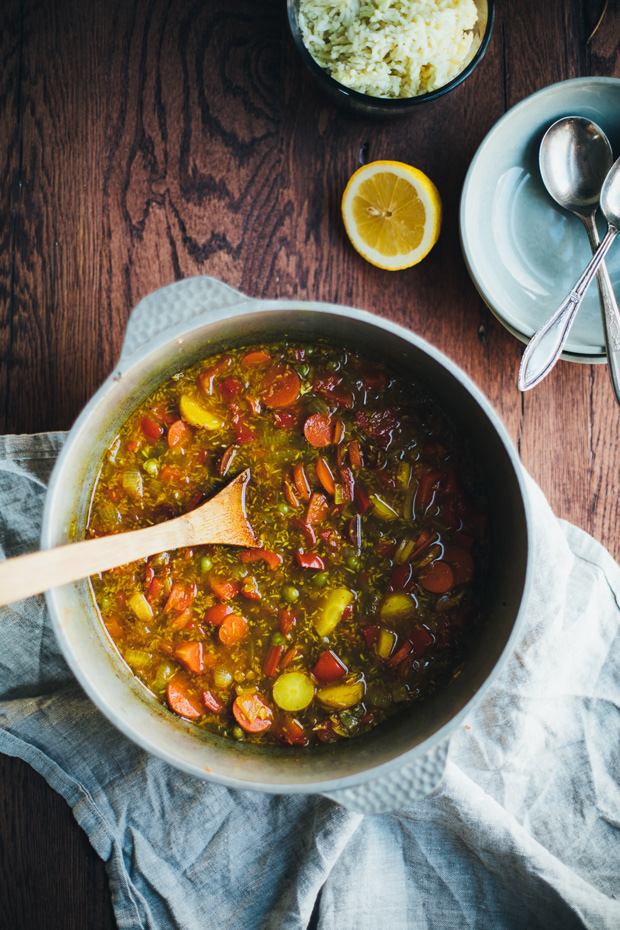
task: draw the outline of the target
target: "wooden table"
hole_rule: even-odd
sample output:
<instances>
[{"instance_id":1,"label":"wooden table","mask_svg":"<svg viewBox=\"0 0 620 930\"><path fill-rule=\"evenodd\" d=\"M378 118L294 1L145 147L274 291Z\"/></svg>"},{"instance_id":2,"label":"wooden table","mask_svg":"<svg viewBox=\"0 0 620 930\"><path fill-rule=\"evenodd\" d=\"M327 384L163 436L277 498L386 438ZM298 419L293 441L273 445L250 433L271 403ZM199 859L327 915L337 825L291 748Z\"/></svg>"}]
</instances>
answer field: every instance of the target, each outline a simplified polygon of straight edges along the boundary
<instances>
[{"instance_id":1,"label":"wooden table","mask_svg":"<svg viewBox=\"0 0 620 930\"><path fill-rule=\"evenodd\" d=\"M485 134L509 107L547 84L581 75L620 75L618 52L620 10L610 8L590 44L586 40L603 8L603 0L499 0L494 34L485 59L473 76L452 94L404 121L380 122L348 116L325 103L300 65L285 33L282 0L163 0L83 3L76 0L5 0L0 9L0 193L0 430L7 433L66 429L115 363L129 310L152 289L189 275L211 274L255 297L324 299L364 308L409 326L459 363L484 390L505 421L526 466L542 486L557 513L584 528L620 556L617 454L620 444L620 421L605 367L560 363L541 387L523 397L515 387L521 347L486 309L468 277L457 240L459 195L468 164ZM110 928L115 925L105 871L63 801L22 762L0 757L0 924L13 928ZM422 265L403 272L385 273L365 263L350 247L341 224L339 201L346 182L361 160L398 159L418 166L437 183L446 215L440 241Z\"/></svg>"}]
</instances>

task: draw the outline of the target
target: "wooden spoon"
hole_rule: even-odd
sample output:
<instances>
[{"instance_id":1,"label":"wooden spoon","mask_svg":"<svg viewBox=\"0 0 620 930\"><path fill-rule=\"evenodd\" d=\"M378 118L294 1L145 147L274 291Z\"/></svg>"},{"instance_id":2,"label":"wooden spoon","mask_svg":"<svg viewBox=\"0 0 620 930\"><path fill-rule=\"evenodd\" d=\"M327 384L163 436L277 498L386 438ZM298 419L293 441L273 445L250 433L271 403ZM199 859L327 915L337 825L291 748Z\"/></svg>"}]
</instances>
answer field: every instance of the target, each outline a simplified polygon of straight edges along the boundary
<instances>
[{"instance_id":1,"label":"wooden spoon","mask_svg":"<svg viewBox=\"0 0 620 930\"><path fill-rule=\"evenodd\" d=\"M0 564L0 606L40 593L44 591L169 549L214 543L258 548L260 542L248 520L245 507L245 491L251 475L248 468L210 500L191 512L160 524L133 531L79 542L10 559Z\"/></svg>"}]
</instances>

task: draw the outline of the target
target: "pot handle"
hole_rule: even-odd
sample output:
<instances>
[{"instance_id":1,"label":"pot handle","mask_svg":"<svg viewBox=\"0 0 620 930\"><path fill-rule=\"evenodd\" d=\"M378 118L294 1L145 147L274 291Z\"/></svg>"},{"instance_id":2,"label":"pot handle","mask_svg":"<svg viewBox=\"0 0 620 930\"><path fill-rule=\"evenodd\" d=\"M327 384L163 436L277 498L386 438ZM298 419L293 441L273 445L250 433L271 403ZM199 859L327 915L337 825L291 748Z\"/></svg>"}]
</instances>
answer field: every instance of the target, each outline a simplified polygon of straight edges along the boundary
<instances>
[{"instance_id":1,"label":"pot handle","mask_svg":"<svg viewBox=\"0 0 620 930\"><path fill-rule=\"evenodd\" d=\"M371 815L389 813L406 808L414 802L427 796L437 787L444 773L449 745L449 738L446 738L420 758L403 766L355 787L327 792L322 792L324 796L355 812Z\"/></svg>"},{"instance_id":2,"label":"pot handle","mask_svg":"<svg viewBox=\"0 0 620 930\"><path fill-rule=\"evenodd\" d=\"M194 276L163 287L149 294L135 306L129 318L120 359L125 359L142 346L167 329L177 326L207 312L233 306L250 299L245 295L211 276Z\"/></svg>"}]
</instances>

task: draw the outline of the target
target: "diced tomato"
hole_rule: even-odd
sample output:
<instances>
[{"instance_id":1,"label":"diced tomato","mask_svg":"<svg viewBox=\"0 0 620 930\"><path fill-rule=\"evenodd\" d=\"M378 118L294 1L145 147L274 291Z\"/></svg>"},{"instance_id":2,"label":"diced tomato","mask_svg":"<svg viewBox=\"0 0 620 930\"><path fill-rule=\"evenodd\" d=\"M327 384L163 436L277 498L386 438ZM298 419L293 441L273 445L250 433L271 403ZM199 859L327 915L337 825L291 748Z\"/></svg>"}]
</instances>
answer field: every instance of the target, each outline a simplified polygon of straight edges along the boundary
<instances>
[{"instance_id":1,"label":"diced tomato","mask_svg":"<svg viewBox=\"0 0 620 930\"><path fill-rule=\"evenodd\" d=\"M268 677L272 677L277 669L285 647L282 645L273 645L270 649L263 668L264 674Z\"/></svg>"},{"instance_id":2,"label":"diced tomato","mask_svg":"<svg viewBox=\"0 0 620 930\"><path fill-rule=\"evenodd\" d=\"M298 550L296 553L296 558L299 566L304 569L309 569L322 571L326 568L322 558L318 554L314 553L303 552Z\"/></svg>"},{"instance_id":3,"label":"diced tomato","mask_svg":"<svg viewBox=\"0 0 620 930\"><path fill-rule=\"evenodd\" d=\"M304 435L309 444L317 448L328 446L334 442L334 424L330 416L319 413L315 413L306 420L304 426Z\"/></svg>"},{"instance_id":4,"label":"diced tomato","mask_svg":"<svg viewBox=\"0 0 620 930\"><path fill-rule=\"evenodd\" d=\"M299 376L295 370L285 365L277 364L269 369L264 378L262 389L262 398L264 405L270 408L287 407L294 403L299 396L301 383Z\"/></svg>"},{"instance_id":5,"label":"diced tomato","mask_svg":"<svg viewBox=\"0 0 620 930\"><path fill-rule=\"evenodd\" d=\"M383 558L391 558L394 554L397 546L394 540L384 539L375 546L375 550L376 554Z\"/></svg>"},{"instance_id":6,"label":"diced tomato","mask_svg":"<svg viewBox=\"0 0 620 930\"><path fill-rule=\"evenodd\" d=\"M240 550L240 557L242 562L247 563L263 560L271 570L278 567L282 564L283 560L282 556L278 553L274 551L262 548L248 549Z\"/></svg>"},{"instance_id":7,"label":"diced tomato","mask_svg":"<svg viewBox=\"0 0 620 930\"><path fill-rule=\"evenodd\" d=\"M213 394L214 379L230 366L232 359L228 356L224 356L201 374L198 379L198 387L203 395L208 396Z\"/></svg>"},{"instance_id":8,"label":"diced tomato","mask_svg":"<svg viewBox=\"0 0 620 930\"><path fill-rule=\"evenodd\" d=\"M163 403L150 408L150 412L156 420L161 423L169 425L176 420L176 415L169 412L167 408Z\"/></svg>"},{"instance_id":9,"label":"diced tomato","mask_svg":"<svg viewBox=\"0 0 620 930\"><path fill-rule=\"evenodd\" d=\"M140 442L136 439L133 439L127 442L127 451L131 453L138 450L140 446Z\"/></svg>"},{"instance_id":10,"label":"diced tomato","mask_svg":"<svg viewBox=\"0 0 620 930\"><path fill-rule=\"evenodd\" d=\"M307 524L300 518L295 516L295 517L290 518L290 523L297 528L300 529L308 546L311 547L316 544L316 534L313 527Z\"/></svg>"},{"instance_id":11,"label":"diced tomato","mask_svg":"<svg viewBox=\"0 0 620 930\"><path fill-rule=\"evenodd\" d=\"M347 667L332 650L327 650L322 653L314 667L313 673L315 677L325 682L333 682L344 676L349 671Z\"/></svg>"},{"instance_id":12,"label":"diced tomato","mask_svg":"<svg viewBox=\"0 0 620 930\"><path fill-rule=\"evenodd\" d=\"M442 560L436 560L426 567L420 572L419 579L420 584L428 591L432 593L442 594L452 589L455 583L455 574L450 564Z\"/></svg>"},{"instance_id":13,"label":"diced tomato","mask_svg":"<svg viewBox=\"0 0 620 930\"><path fill-rule=\"evenodd\" d=\"M434 639L429 630L422 626L416 626L410 631L409 638L411 639L416 656L420 656L434 643Z\"/></svg>"},{"instance_id":14,"label":"diced tomato","mask_svg":"<svg viewBox=\"0 0 620 930\"><path fill-rule=\"evenodd\" d=\"M273 414L273 422L275 427L279 429L288 429L290 430L294 428L296 423L296 415L290 411L286 410L275 410Z\"/></svg>"},{"instance_id":15,"label":"diced tomato","mask_svg":"<svg viewBox=\"0 0 620 930\"><path fill-rule=\"evenodd\" d=\"M204 502L206 498L203 492L197 491L188 502L184 509L184 513L188 513L194 510Z\"/></svg>"},{"instance_id":16,"label":"diced tomato","mask_svg":"<svg viewBox=\"0 0 620 930\"><path fill-rule=\"evenodd\" d=\"M325 458L319 457L315 464L315 468L316 476L327 493L333 496L335 493L335 482L333 474Z\"/></svg>"},{"instance_id":17,"label":"diced tomato","mask_svg":"<svg viewBox=\"0 0 620 930\"><path fill-rule=\"evenodd\" d=\"M171 449L188 445L192 437L192 432L189 426L180 418L169 427L167 436L168 444Z\"/></svg>"},{"instance_id":18,"label":"diced tomato","mask_svg":"<svg viewBox=\"0 0 620 930\"><path fill-rule=\"evenodd\" d=\"M243 386L238 378L231 376L219 383L218 390L224 400L229 400L242 392Z\"/></svg>"},{"instance_id":19,"label":"diced tomato","mask_svg":"<svg viewBox=\"0 0 620 930\"><path fill-rule=\"evenodd\" d=\"M238 581L232 579L228 580L218 577L212 574L208 579L212 592L221 600L228 600L238 594L240 589L240 585Z\"/></svg>"},{"instance_id":20,"label":"diced tomato","mask_svg":"<svg viewBox=\"0 0 620 930\"><path fill-rule=\"evenodd\" d=\"M374 506L366 492L360 487L359 483L356 482L354 492L354 501L358 510L361 515L366 515L371 509Z\"/></svg>"},{"instance_id":21,"label":"diced tomato","mask_svg":"<svg viewBox=\"0 0 620 930\"><path fill-rule=\"evenodd\" d=\"M311 496L311 489L303 464L297 462L293 467L293 479L295 483L296 490L301 500L309 501Z\"/></svg>"},{"instance_id":22,"label":"diced tomato","mask_svg":"<svg viewBox=\"0 0 620 930\"><path fill-rule=\"evenodd\" d=\"M349 520L348 527L348 536L351 543L358 549L360 549L362 545L362 523L360 514L356 514Z\"/></svg>"},{"instance_id":23,"label":"diced tomato","mask_svg":"<svg viewBox=\"0 0 620 930\"><path fill-rule=\"evenodd\" d=\"M147 590L146 595L147 600L151 603L157 600L163 591L164 586L162 582L155 576L151 582Z\"/></svg>"},{"instance_id":24,"label":"diced tomato","mask_svg":"<svg viewBox=\"0 0 620 930\"><path fill-rule=\"evenodd\" d=\"M366 390L373 391L379 391L384 389L389 383L389 378L386 372L378 368L368 366L362 374L362 381Z\"/></svg>"},{"instance_id":25,"label":"diced tomato","mask_svg":"<svg viewBox=\"0 0 620 930\"><path fill-rule=\"evenodd\" d=\"M305 522L309 525L313 525L323 522L329 511L329 503L323 494L315 492L311 496L306 515Z\"/></svg>"},{"instance_id":26,"label":"diced tomato","mask_svg":"<svg viewBox=\"0 0 620 930\"><path fill-rule=\"evenodd\" d=\"M222 478L226 476L239 450L239 446L232 444L225 449L219 460L217 468L219 474Z\"/></svg>"},{"instance_id":27,"label":"diced tomato","mask_svg":"<svg viewBox=\"0 0 620 930\"><path fill-rule=\"evenodd\" d=\"M150 417L144 417L140 422L140 428L146 439L151 443L156 443L163 434L163 426Z\"/></svg>"},{"instance_id":28,"label":"diced tomato","mask_svg":"<svg viewBox=\"0 0 620 930\"><path fill-rule=\"evenodd\" d=\"M172 588L164 609L166 612L173 611L181 611L189 607L196 593L196 586L192 585L187 587L177 583L175 583Z\"/></svg>"},{"instance_id":29,"label":"diced tomato","mask_svg":"<svg viewBox=\"0 0 620 930\"><path fill-rule=\"evenodd\" d=\"M249 630L249 626L247 621L243 616L233 613L226 616L219 628L219 636L220 640L223 644L228 646L235 645L243 641L247 637Z\"/></svg>"},{"instance_id":30,"label":"diced tomato","mask_svg":"<svg viewBox=\"0 0 620 930\"><path fill-rule=\"evenodd\" d=\"M271 356L266 352L262 350L254 350L247 353L241 360L241 365L248 367L256 367L268 365L271 361Z\"/></svg>"},{"instance_id":31,"label":"diced tomato","mask_svg":"<svg viewBox=\"0 0 620 930\"><path fill-rule=\"evenodd\" d=\"M155 576L154 568L150 565L147 565L145 571L145 584L148 585L150 584Z\"/></svg>"},{"instance_id":32,"label":"diced tomato","mask_svg":"<svg viewBox=\"0 0 620 930\"><path fill-rule=\"evenodd\" d=\"M211 692L207 690L202 692L202 699L203 703L207 709L214 713L219 713L223 708L223 706Z\"/></svg>"},{"instance_id":33,"label":"diced tomato","mask_svg":"<svg viewBox=\"0 0 620 930\"><path fill-rule=\"evenodd\" d=\"M457 585L469 583L473 579L475 567L473 558L470 553L465 549L454 546L446 546L443 555L443 559L450 564L454 573L455 584Z\"/></svg>"},{"instance_id":34,"label":"diced tomato","mask_svg":"<svg viewBox=\"0 0 620 930\"><path fill-rule=\"evenodd\" d=\"M330 392L342 382L342 376L335 373L323 373L316 376L313 382L313 388L315 392Z\"/></svg>"},{"instance_id":35,"label":"diced tomato","mask_svg":"<svg viewBox=\"0 0 620 930\"><path fill-rule=\"evenodd\" d=\"M351 391L341 386L338 386L328 392L324 392L324 396L325 396L341 407L350 408L353 406L354 399Z\"/></svg>"},{"instance_id":36,"label":"diced tomato","mask_svg":"<svg viewBox=\"0 0 620 930\"><path fill-rule=\"evenodd\" d=\"M355 485L355 481L352 469L347 466L341 466L339 470L342 492L342 498L344 502L352 502L354 499Z\"/></svg>"},{"instance_id":37,"label":"diced tomato","mask_svg":"<svg viewBox=\"0 0 620 930\"><path fill-rule=\"evenodd\" d=\"M223 622L227 615L233 613L232 609L229 605L222 603L218 603L208 608L203 616L203 620L215 626L219 626Z\"/></svg>"},{"instance_id":38,"label":"diced tomato","mask_svg":"<svg viewBox=\"0 0 620 930\"><path fill-rule=\"evenodd\" d=\"M204 712L204 708L200 702L196 699L191 697L187 684L181 679L176 676L168 682L167 689L167 700L171 709L179 715L187 719L196 719L202 716Z\"/></svg>"},{"instance_id":39,"label":"diced tomato","mask_svg":"<svg viewBox=\"0 0 620 930\"><path fill-rule=\"evenodd\" d=\"M320 741L327 744L335 742L343 738L335 732L332 721L328 718L318 724L313 728L313 732Z\"/></svg>"},{"instance_id":40,"label":"diced tomato","mask_svg":"<svg viewBox=\"0 0 620 930\"><path fill-rule=\"evenodd\" d=\"M203 644L200 642L182 642L175 649L174 655L189 671L195 674L202 674L204 668L203 655Z\"/></svg>"},{"instance_id":41,"label":"diced tomato","mask_svg":"<svg viewBox=\"0 0 620 930\"><path fill-rule=\"evenodd\" d=\"M413 569L410 563L406 563L396 567L392 573L388 587L388 591L406 590L412 579L413 573Z\"/></svg>"},{"instance_id":42,"label":"diced tomato","mask_svg":"<svg viewBox=\"0 0 620 930\"><path fill-rule=\"evenodd\" d=\"M280 608L278 615L278 621L280 632L285 636L290 633L296 621L296 615L290 608Z\"/></svg>"},{"instance_id":43,"label":"diced tomato","mask_svg":"<svg viewBox=\"0 0 620 930\"><path fill-rule=\"evenodd\" d=\"M370 649L372 647L377 637L379 630L379 626L374 624L363 628L362 632L367 645Z\"/></svg>"},{"instance_id":44,"label":"diced tomato","mask_svg":"<svg viewBox=\"0 0 620 930\"><path fill-rule=\"evenodd\" d=\"M234 411L232 416L234 429L237 443L241 445L247 444L252 442L256 439L256 435L244 420L242 416L238 411Z\"/></svg>"},{"instance_id":45,"label":"diced tomato","mask_svg":"<svg viewBox=\"0 0 620 930\"><path fill-rule=\"evenodd\" d=\"M233 705L233 711L235 718L240 726L249 733L257 733L265 731L271 727L273 720L273 712L263 697L257 693L242 694L237 697Z\"/></svg>"},{"instance_id":46,"label":"diced tomato","mask_svg":"<svg viewBox=\"0 0 620 930\"><path fill-rule=\"evenodd\" d=\"M309 741L305 734L303 726L299 721L293 718L287 718L278 729L278 731L272 731L279 739L291 745L307 745Z\"/></svg>"}]
</instances>

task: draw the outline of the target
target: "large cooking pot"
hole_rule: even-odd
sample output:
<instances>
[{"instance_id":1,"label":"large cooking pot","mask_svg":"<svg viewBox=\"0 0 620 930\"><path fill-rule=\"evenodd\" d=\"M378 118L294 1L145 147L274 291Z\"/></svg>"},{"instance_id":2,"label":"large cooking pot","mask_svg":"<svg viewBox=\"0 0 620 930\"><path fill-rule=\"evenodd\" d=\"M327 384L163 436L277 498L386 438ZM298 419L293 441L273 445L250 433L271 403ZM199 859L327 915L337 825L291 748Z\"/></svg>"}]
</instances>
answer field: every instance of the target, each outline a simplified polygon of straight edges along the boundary
<instances>
[{"instance_id":1,"label":"large cooking pot","mask_svg":"<svg viewBox=\"0 0 620 930\"><path fill-rule=\"evenodd\" d=\"M131 411L163 381L178 370L230 346L285 337L309 342L319 337L346 346L422 383L454 422L464 427L484 473L491 511L492 560L475 647L461 674L444 690L421 705L412 707L360 737L310 750L260 746L231 741L202 731L162 707L126 667L101 624L88 580L52 590L46 595L56 635L69 665L89 697L120 730L139 745L188 773L232 787L287 793L323 793L364 812L387 810L423 795L433 788L443 772L449 735L486 691L513 647L525 605L529 573L528 505L520 464L506 431L484 396L457 366L419 337L396 324L355 309L325 303L252 300L210 278L193 278L160 290L143 301L132 314L122 360L74 424L52 475L43 518L42 549L83 538L90 496L104 452Z\"/></svg>"}]
</instances>

